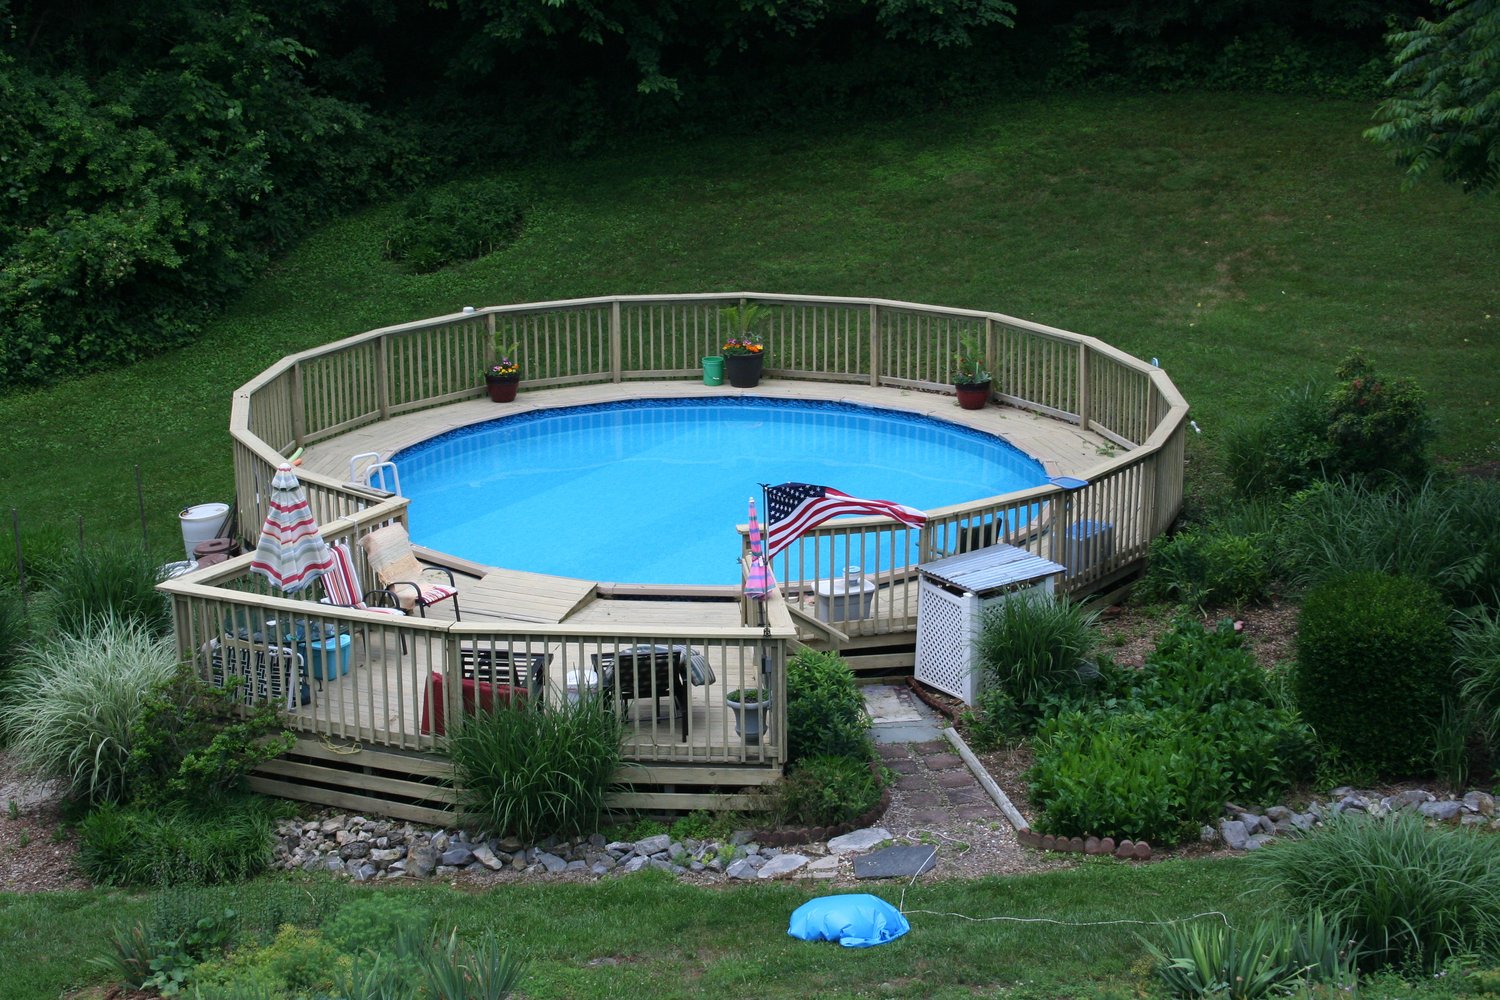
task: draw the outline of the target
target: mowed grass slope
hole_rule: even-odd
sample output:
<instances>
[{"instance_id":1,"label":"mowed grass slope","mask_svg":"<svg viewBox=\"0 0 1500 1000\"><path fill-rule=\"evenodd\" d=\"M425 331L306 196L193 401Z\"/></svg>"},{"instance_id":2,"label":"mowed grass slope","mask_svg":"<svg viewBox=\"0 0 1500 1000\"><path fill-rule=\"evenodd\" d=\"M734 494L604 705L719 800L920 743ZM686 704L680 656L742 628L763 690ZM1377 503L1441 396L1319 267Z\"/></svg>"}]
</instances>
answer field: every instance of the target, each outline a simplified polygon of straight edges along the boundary
<instances>
[{"instance_id":1,"label":"mowed grass slope","mask_svg":"<svg viewBox=\"0 0 1500 1000\"><path fill-rule=\"evenodd\" d=\"M1349 348L1361 345L1384 372L1414 376L1427 391L1440 424L1439 453L1462 463L1500 459L1500 281L1500 199L1475 199L1438 185L1402 192L1394 167L1360 135L1372 109L1356 103L1228 95L1085 97L972 107L828 132L810 130L641 144L637 150L577 161L529 163L517 170L536 193L525 231L514 245L480 260L428 276L404 276L380 258L390 205L333 224L284 258L216 320L201 343L130 368L0 400L0 507L16 507L27 539L72 538L80 516L90 537L139 535L133 466L140 464L152 539L171 551L181 506L230 497L227 425L231 391L282 355L374 327L478 305L600 294L742 290L876 296L994 310L1100 337L1141 357L1158 358L1191 402L1209 450L1230 420L1267 411L1279 389L1330 371Z\"/></svg>"}]
</instances>

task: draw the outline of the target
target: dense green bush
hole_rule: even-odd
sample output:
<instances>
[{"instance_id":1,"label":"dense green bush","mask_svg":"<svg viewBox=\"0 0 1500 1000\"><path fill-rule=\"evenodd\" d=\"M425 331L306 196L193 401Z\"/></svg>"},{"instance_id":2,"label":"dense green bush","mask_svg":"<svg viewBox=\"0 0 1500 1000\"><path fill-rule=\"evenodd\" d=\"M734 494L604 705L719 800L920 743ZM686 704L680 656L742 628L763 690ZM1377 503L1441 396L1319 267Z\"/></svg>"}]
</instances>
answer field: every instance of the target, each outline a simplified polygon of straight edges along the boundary
<instances>
[{"instance_id":1,"label":"dense green bush","mask_svg":"<svg viewBox=\"0 0 1500 1000\"><path fill-rule=\"evenodd\" d=\"M1500 604L1500 533L1493 529L1500 520L1500 482L1463 478L1450 481L1429 481L1410 491L1381 490L1345 483L1320 483L1298 493L1287 504L1277 529L1276 548L1289 576L1299 585L1312 588L1334 576L1360 569L1417 577L1435 585L1456 608Z\"/></svg>"},{"instance_id":2,"label":"dense green bush","mask_svg":"<svg viewBox=\"0 0 1500 1000\"><path fill-rule=\"evenodd\" d=\"M808 649L800 652L787 662L787 762L791 765L805 758L821 756L847 756L867 760L874 754L870 733L871 722L864 709L864 703L848 664L836 653Z\"/></svg>"},{"instance_id":3,"label":"dense green bush","mask_svg":"<svg viewBox=\"0 0 1500 1000\"><path fill-rule=\"evenodd\" d=\"M779 783L776 813L779 820L787 825L826 826L852 822L875 807L880 801L882 784L867 760L846 756L825 755L805 758Z\"/></svg>"},{"instance_id":4,"label":"dense green bush","mask_svg":"<svg viewBox=\"0 0 1500 1000\"><path fill-rule=\"evenodd\" d=\"M1336 383L1326 391L1310 385L1285 395L1271 415L1262 420L1238 425L1227 436L1224 449L1225 470L1238 493L1245 496L1294 491L1320 480L1341 478L1379 485L1398 483L1415 486L1428 474L1426 449L1435 433L1421 391L1411 379L1384 379L1358 350L1347 356L1335 370Z\"/></svg>"},{"instance_id":5,"label":"dense green bush","mask_svg":"<svg viewBox=\"0 0 1500 1000\"><path fill-rule=\"evenodd\" d=\"M1100 638L1094 624L1098 616L1065 599L1042 594L1016 595L983 612L976 648L977 659L987 686L1000 689L1012 699L1019 713L1034 718L1044 699L1053 693L1079 686L1098 672L1090 657Z\"/></svg>"},{"instance_id":6,"label":"dense green bush","mask_svg":"<svg viewBox=\"0 0 1500 1000\"><path fill-rule=\"evenodd\" d=\"M570 835L597 830L605 798L621 759L622 724L602 698L583 698L576 702L543 708L539 703L521 702L512 707L465 717L457 727L450 726L447 749L456 771L464 814L483 828L533 841L549 835Z\"/></svg>"},{"instance_id":7,"label":"dense green bush","mask_svg":"<svg viewBox=\"0 0 1500 1000\"><path fill-rule=\"evenodd\" d=\"M290 814L289 804L250 795L220 798L209 810L184 804L155 808L103 804L89 813L80 824L79 869L93 881L105 885L138 886L205 885L243 881L263 872L271 864L275 818Z\"/></svg>"},{"instance_id":8,"label":"dense green bush","mask_svg":"<svg viewBox=\"0 0 1500 1000\"><path fill-rule=\"evenodd\" d=\"M1314 907L1340 923L1354 936L1369 965L1415 962L1430 971L1452 955L1476 955L1493 962L1500 956L1500 839L1461 828L1428 827L1419 816L1399 815L1378 819L1346 814L1311 836L1268 845L1251 857L1253 885L1276 893L1296 911Z\"/></svg>"},{"instance_id":9,"label":"dense green bush","mask_svg":"<svg viewBox=\"0 0 1500 1000\"><path fill-rule=\"evenodd\" d=\"M384 254L414 273L428 273L454 263L476 259L512 243L522 230L525 208L523 194L517 184L498 178L486 178L453 184L410 196L387 236Z\"/></svg>"},{"instance_id":10,"label":"dense green bush","mask_svg":"<svg viewBox=\"0 0 1500 1000\"><path fill-rule=\"evenodd\" d=\"M1386 777L1431 772L1434 729L1446 699L1453 694L1452 637L1447 624L1448 608L1436 590L1421 580L1364 571L1333 578L1308 594L1299 617L1294 691L1300 711L1326 745L1337 753L1346 766Z\"/></svg>"},{"instance_id":11,"label":"dense green bush","mask_svg":"<svg viewBox=\"0 0 1500 1000\"><path fill-rule=\"evenodd\" d=\"M1271 580L1270 534L1245 535L1217 529L1183 530L1171 536L1159 536L1151 545L1146 572L1137 589L1138 596L1145 601L1166 600L1199 608L1220 605L1237 606L1265 599L1269 595Z\"/></svg>"},{"instance_id":12,"label":"dense green bush","mask_svg":"<svg viewBox=\"0 0 1500 1000\"><path fill-rule=\"evenodd\" d=\"M0 703L0 724L8 735L12 752L23 769L36 777L63 781L69 795L84 802L114 802L128 795L128 765L137 722L157 686L172 677L178 665L170 638L151 635L141 623L100 617L89 622L79 634L62 634L52 641L29 651L17 667Z\"/></svg>"},{"instance_id":13,"label":"dense green bush","mask_svg":"<svg viewBox=\"0 0 1500 1000\"><path fill-rule=\"evenodd\" d=\"M1103 671L1095 691L1096 704L1062 711L1037 726L1034 764L1026 779L1042 812L1041 826L1053 833L1173 840L1196 833L1198 825L1213 820L1229 797L1254 802L1267 801L1310 772L1313 761L1312 734L1296 713L1280 705L1278 689L1245 649L1228 621L1211 631L1185 618L1166 633L1138 671L1113 668Z\"/></svg>"},{"instance_id":14,"label":"dense green bush","mask_svg":"<svg viewBox=\"0 0 1500 1000\"><path fill-rule=\"evenodd\" d=\"M285 728L281 711L275 703L261 703L242 718L234 714L240 703L236 691L222 689L200 681L185 664L170 679L152 688L132 728L130 752L126 764L126 799L146 807L182 803L206 808L228 795L247 791L245 779L256 765L288 751L295 742L294 734Z\"/></svg>"},{"instance_id":15,"label":"dense green bush","mask_svg":"<svg viewBox=\"0 0 1500 1000\"><path fill-rule=\"evenodd\" d=\"M159 577L160 560L137 546L84 545L66 554L46 578L47 610L58 632L75 633L83 632L89 620L106 615L139 623L152 634L165 634L171 627L171 610L163 596L154 589Z\"/></svg>"}]
</instances>

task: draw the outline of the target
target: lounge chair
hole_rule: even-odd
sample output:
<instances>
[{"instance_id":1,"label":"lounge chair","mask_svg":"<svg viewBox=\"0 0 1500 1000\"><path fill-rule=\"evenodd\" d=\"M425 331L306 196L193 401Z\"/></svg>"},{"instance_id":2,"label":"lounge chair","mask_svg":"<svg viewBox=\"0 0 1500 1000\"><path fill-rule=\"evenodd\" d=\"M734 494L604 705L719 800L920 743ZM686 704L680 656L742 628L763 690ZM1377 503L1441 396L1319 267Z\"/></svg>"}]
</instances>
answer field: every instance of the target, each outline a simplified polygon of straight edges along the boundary
<instances>
[{"instance_id":1,"label":"lounge chair","mask_svg":"<svg viewBox=\"0 0 1500 1000\"><path fill-rule=\"evenodd\" d=\"M601 690L611 704L616 693L623 704L637 697L651 697L655 703L659 719L661 697L670 695L679 717L683 742L687 741L689 716L689 672L691 668L694 684L712 684L715 679L712 669L703 657L683 646L644 645L619 649L612 653L597 654L592 657L595 673L602 678Z\"/></svg>"},{"instance_id":2,"label":"lounge chair","mask_svg":"<svg viewBox=\"0 0 1500 1000\"><path fill-rule=\"evenodd\" d=\"M404 617L406 613L400 607L395 595L385 589L363 592L353 565L351 552L345 543L335 543L329 546L332 556L332 567L320 577L324 591L323 603L335 607L374 612L391 616ZM401 637L402 653L407 652L404 633Z\"/></svg>"},{"instance_id":3,"label":"lounge chair","mask_svg":"<svg viewBox=\"0 0 1500 1000\"><path fill-rule=\"evenodd\" d=\"M360 540L368 565L382 586L397 599L399 607L409 613L415 609L425 618L427 608L446 600L453 600L455 620L460 619L457 585L453 573L444 567L425 566L417 560L405 527L397 522L370 532ZM444 573L447 583L433 580L428 574Z\"/></svg>"}]
</instances>

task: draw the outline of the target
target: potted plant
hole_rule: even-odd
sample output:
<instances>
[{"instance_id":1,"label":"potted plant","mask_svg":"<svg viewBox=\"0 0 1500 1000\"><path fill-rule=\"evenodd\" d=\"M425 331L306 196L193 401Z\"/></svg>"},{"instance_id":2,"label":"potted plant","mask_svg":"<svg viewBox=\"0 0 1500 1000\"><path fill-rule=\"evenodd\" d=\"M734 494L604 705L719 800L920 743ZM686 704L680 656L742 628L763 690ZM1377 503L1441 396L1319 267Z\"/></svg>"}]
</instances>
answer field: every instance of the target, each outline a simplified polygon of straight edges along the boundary
<instances>
[{"instance_id":1,"label":"potted plant","mask_svg":"<svg viewBox=\"0 0 1500 1000\"><path fill-rule=\"evenodd\" d=\"M962 408L975 410L984 408L989 401L992 382L992 375L984 364L983 353L972 336L965 335L961 340L960 350L953 355L954 367L953 380L959 403Z\"/></svg>"},{"instance_id":2,"label":"potted plant","mask_svg":"<svg viewBox=\"0 0 1500 1000\"><path fill-rule=\"evenodd\" d=\"M519 362L514 358L520 344L516 343L504 348L497 347L497 361L484 369L485 380L490 399L495 402L509 402L515 399L520 379Z\"/></svg>"},{"instance_id":3,"label":"potted plant","mask_svg":"<svg viewBox=\"0 0 1500 1000\"><path fill-rule=\"evenodd\" d=\"M721 352L724 358L724 369L730 383L733 387L748 388L757 386L763 372L764 358L764 345L759 329L769 314L767 307L755 304L738 305L721 308L721 324L729 326L730 334L724 341Z\"/></svg>"},{"instance_id":4,"label":"potted plant","mask_svg":"<svg viewBox=\"0 0 1500 1000\"><path fill-rule=\"evenodd\" d=\"M725 696L726 704L735 712L736 722L736 730L746 745L759 745L771 710L771 691L763 687L752 689L737 689L730 692Z\"/></svg>"}]
</instances>

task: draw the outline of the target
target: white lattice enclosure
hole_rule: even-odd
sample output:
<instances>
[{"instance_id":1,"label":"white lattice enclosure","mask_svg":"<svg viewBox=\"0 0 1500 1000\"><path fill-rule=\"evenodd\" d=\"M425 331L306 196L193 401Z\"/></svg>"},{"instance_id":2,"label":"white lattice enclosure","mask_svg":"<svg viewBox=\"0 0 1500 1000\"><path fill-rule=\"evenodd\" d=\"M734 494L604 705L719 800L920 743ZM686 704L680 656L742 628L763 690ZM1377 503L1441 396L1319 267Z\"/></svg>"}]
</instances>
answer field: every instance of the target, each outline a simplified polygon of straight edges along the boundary
<instances>
[{"instance_id":1,"label":"white lattice enclosure","mask_svg":"<svg viewBox=\"0 0 1500 1000\"><path fill-rule=\"evenodd\" d=\"M1055 575L1064 567L1007 545L997 545L920 566L915 676L918 681L959 698L972 707L983 690L983 675L977 668L975 647L985 612L1007 600L1037 594L1052 596Z\"/></svg>"}]
</instances>

